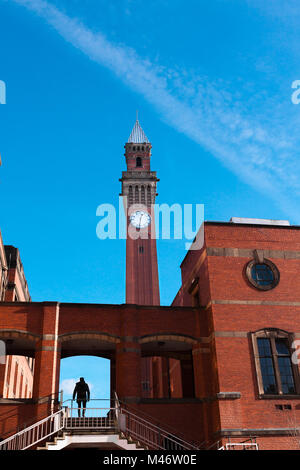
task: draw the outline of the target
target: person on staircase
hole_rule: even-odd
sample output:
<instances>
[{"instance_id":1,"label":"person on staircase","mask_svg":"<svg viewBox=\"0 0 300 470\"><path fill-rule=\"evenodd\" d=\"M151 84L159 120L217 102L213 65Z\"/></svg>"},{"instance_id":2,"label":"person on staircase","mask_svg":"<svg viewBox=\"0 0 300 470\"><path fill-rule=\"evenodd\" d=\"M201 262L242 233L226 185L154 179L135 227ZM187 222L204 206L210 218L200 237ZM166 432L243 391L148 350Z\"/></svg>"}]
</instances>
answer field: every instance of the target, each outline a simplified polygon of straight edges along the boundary
<instances>
[{"instance_id":1,"label":"person on staircase","mask_svg":"<svg viewBox=\"0 0 300 470\"><path fill-rule=\"evenodd\" d=\"M82 417L84 417L85 416L86 404L90 399L90 392L88 384L85 381L83 377L81 377L79 382L76 383L73 393L73 399L74 401L77 394L78 413L78 417L80 417L81 405L82 407Z\"/></svg>"}]
</instances>

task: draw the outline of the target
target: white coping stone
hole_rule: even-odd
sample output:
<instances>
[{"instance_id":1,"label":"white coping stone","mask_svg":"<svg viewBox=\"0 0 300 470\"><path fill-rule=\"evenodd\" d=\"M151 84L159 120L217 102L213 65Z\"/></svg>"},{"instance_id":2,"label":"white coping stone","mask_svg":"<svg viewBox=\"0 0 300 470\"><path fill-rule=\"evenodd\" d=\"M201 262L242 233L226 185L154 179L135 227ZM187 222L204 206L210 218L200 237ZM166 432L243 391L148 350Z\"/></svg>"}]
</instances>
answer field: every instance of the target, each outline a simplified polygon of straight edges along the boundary
<instances>
[{"instance_id":1,"label":"white coping stone","mask_svg":"<svg viewBox=\"0 0 300 470\"><path fill-rule=\"evenodd\" d=\"M61 450L66 447L72 444L75 448L77 445L84 445L84 447L90 447L94 446L98 444L100 448L106 444L115 444L119 449L130 450L145 450L142 448L137 448L135 443L128 443L126 439L120 439L118 434L107 435L95 434L88 435L90 434L78 435L74 434L72 435L66 435L65 438L60 440L55 443L47 443L47 450Z\"/></svg>"},{"instance_id":2,"label":"white coping stone","mask_svg":"<svg viewBox=\"0 0 300 470\"><path fill-rule=\"evenodd\" d=\"M290 222L287 220L279 220L267 219L247 218L231 217L230 222L234 223L245 224L269 225L282 226L290 226Z\"/></svg>"}]
</instances>

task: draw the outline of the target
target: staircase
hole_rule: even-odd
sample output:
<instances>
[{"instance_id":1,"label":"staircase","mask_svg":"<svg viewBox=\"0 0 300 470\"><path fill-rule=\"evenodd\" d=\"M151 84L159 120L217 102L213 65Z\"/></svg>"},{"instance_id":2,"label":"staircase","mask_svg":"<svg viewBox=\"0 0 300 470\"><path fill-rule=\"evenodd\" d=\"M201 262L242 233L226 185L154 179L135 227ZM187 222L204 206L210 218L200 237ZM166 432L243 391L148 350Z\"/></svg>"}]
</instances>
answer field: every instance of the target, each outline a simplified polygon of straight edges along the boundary
<instances>
[{"instance_id":1,"label":"staircase","mask_svg":"<svg viewBox=\"0 0 300 470\"><path fill-rule=\"evenodd\" d=\"M73 401L70 407L65 406L56 412L8 438L0 443L0 450L24 450L28 449L45 450L61 450L65 448L93 448L111 450L115 449L132 450L200 450L197 446L188 442L146 419L141 417L135 412L130 411L121 405L116 397L114 406L109 408L98 407L86 409L86 416L78 417L79 409L73 407Z\"/></svg>"},{"instance_id":2,"label":"staircase","mask_svg":"<svg viewBox=\"0 0 300 470\"><path fill-rule=\"evenodd\" d=\"M138 441L134 442L121 433L119 434L108 434L102 433L92 434L88 432L80 434L80 433L73 434L69 432L63 432L62 435L54 437L52 441L47 441L43 447L37 447L37 450L61 450L67 447L71 448L78 447L104 449L108 449L137 450L147 450L147 448L143 447Z\"/></svg>"},{"instance_id":3,"label":"staircase","mask_svg":"<svg viewBox=\"0 0 300 470\"><path fill-rule=\"evenodd\" d=\"M127 409L116 400L112 408L88 408L85 416L77 417L79 409L65 406L47 417L0 442L0 450L59 450L77 448L93 448L105 450L166 450L170 451L191 450L196 451L201 450L258 450L258 445L255 438L249 438L243 441L239 438L226 438L211 445L198 445L188 442L177 435L151 422L149 417L141 417L138 412Z\"/></svg>"}]
</instances>

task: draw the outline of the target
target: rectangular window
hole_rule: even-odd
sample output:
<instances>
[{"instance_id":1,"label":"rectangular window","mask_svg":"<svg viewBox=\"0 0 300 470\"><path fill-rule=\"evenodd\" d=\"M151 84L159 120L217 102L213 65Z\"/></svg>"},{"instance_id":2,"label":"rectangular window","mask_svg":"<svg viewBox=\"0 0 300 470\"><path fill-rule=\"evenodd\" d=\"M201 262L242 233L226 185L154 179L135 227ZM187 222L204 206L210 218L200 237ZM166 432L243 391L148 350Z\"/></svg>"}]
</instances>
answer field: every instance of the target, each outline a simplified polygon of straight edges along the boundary
<instances>
[{"instance_id":1,"label":"rectangular window","mask_svg":"<svg viewBox=\"0 0 300 470\"><path fill-rule=\"evenodd\" d=\"M277 354L278 364L281 382L282 392L285 394L294 394L296 393L294 380L291 361L289 349L287 342L287 340L283 338L280 338L275 340Z\"/></svg>"},{"instance_id":2,"label":"rectangular window","mask_svg":"<svg viewBox=\"0 0 300 470\"><path fill-rule=\"evenodd\" d=\"M272 354L270 340L266 338L258 338L257 342L258 344L259 357L260 361L261 371L263 383L264 393L269 394L277 394L278 392L276 384L274 364Z\"/></svg>"},{"instance_id":3,"label":"rectangular window","mask_svg":"<svg viewBox=\"0 0 300 470\"><path fill-rule=\"evenodd\" d=\"M142 381L142 389L145 391L149 391L150 389L150 383L148 381L144 381L143 383Z\"/></svg>"},{"instance_id":4,"label":"rectangular window","mask_svg":"<svg viewBox=\"0 0 300 470\"><path fill-rule=\"evenodd\" d=\"M292 336L281 330L269 329L271 330L261 330L253 334L253 341L259 393L267 395L292 395L299 394L300 389L299 374L298 367L292 363L291 356L291 350Z\"/></svg>"}]
</instances>

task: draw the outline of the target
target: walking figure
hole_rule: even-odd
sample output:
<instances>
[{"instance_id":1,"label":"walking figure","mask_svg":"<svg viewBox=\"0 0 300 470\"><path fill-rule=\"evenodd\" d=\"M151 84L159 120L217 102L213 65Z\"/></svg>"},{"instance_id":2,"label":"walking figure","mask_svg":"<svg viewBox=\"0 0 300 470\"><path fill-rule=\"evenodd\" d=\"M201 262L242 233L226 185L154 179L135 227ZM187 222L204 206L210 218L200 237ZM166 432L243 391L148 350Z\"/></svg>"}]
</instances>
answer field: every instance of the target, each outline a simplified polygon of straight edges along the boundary
<instances>
[{"instance_id":1,"label":"walking figure","mask_svg":"<svg viewBox=\"0 0 300 470\"><path fill-rule=\"evenodd\" d=\"M83 408L82 411L82 417L86 416L85 415L86 406L86 402L90 400L90 392L88 384L85 381L83 377L81 377L79 382L76 383L73 393L73 399L74 401L77 394L78 413L78 417L81 417L80 416L81 404Z\"/></svg>"}]
</instances>

